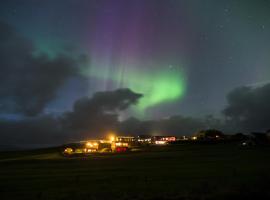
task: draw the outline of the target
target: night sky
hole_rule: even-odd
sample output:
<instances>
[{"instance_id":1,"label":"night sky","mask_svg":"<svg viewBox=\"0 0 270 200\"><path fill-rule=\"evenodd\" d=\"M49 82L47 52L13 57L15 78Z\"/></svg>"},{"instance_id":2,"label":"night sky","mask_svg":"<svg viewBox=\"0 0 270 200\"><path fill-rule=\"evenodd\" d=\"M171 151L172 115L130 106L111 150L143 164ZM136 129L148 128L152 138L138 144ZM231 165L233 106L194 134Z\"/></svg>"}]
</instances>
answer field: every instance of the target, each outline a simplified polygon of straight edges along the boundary
<instances>
[{"instance_id":1,"label":"night sky","mask_svg":"<svg viewBox=\"0 0 270 200\"><path fill-rule=\"evenodd\" d=\"M56 95L47 99L42 112L46 113L59 114L71 109L74 102L85 95L90 97L97 91L113 90L119 88L129 88L133 91L144 95L138 105L131 107L128 113L122 113L121 118L134 115L140 118L162 118L174 115L195 116L199 117L211 114L219 116L226 104L226 95L235 88L242 86L259 86L267 83L270 79L270 1L266 0L187 0L58 0L48 0L44 1L30 0L7 0L0 3L0 21L11 27L16 33L30 42L34 46L30 53L36 55L47 54L47 58L54 58L59 54L64 54L72 57L83 54L85 60L78 65L79 73L73 75L62 81L57 88ZM2 115L8 116L11 112L2 110ZM61 75L61 70L65 73L66 67L55 72ZM6 99L2 100L1 105L6 107ZM26 76L27 72L22 70L20 76ZM15 69L9 73L19 73ZM12 80L4 84L12 84Z\"/></svg>"}]
</instances>

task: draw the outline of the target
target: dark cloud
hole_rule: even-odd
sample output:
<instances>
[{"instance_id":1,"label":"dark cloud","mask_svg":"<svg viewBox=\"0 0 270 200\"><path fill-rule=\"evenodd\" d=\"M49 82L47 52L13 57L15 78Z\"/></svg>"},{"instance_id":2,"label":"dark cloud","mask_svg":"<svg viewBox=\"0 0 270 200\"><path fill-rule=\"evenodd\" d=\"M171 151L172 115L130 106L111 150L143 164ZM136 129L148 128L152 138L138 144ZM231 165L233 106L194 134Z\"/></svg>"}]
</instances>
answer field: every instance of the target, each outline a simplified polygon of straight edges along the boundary
<instances>
[{"instance_id":1,"label":"dark cloud","mask_svg":"<svg viewBox=\"0 0 270 200\"><path fill-rule=\"evenodd\" d=\"M265 85L260 87L243 87L237 88L230 92L227 97L228 102L228 106L223 110L223 114L227 117L227 126L231 126L234 130L238 129L249 131L264 131L270 128L270 84Z\"/></svg>"},{"instance_id":2,"label":"dark cloud","mask_svg":"<svg viewBox=\"0 0 270 200\"><path fill-rule=\"evenodd\" d=\"M165 119L155 120L141 121L137 119L133 118L131 118L119 124L119 132L127 134L136 135L189 135L194 133L202 129L204 129L208 127L207 122L205 119L198 119L189 117L177 116L173 116ZM216 123L215 126L214 126L212 122L212 124L215 128L216 127Z\"/></svg>"},{"instance_id":3,"label":"dark cloud","mask_svg":"<svg viewBox=\"0 0 270 200\"><path fill-rule=\"evenodd\" d=\"M66 55L57 55L53 58L50 58L46 55L35 55L35 48L32 42L23 37L15 30L7 24L0 22L0 57L1 55L0 64L0 112L5 113L22 113L27 115L34 116L42 112L49 101L53 100L59 87L63 85L67 79L77 74L79 69L78 65L86 61L85 57L80 57L76 58Z\"/></svg>"},{"instance_id":4,"label":"dark cloud","mask_svg":"<svg viewBox=\"0 0 270 200\"><path fill-rule=\"evenodd\" d=\"M65 113L63 117L63 121L64 125L67 130L74 130L79 131L79 133L87 136L92 135L99 135L99 136L109 130L115 130L116 126L118 122L118 112L126 109L130 106L137 103L142 96L142 94L135 93L129 89L117 89L119 90L112 91L98 92L94 94L92 98L86 97L82 98L78 100L74 103L73 111Z\"/></svg>"},{"instance_id":5,"label":"dark cloud","mask_svg":"<svg viewBox=\"0 0 270 200\"><path fill-rule=\"evenodd\" d=\"M0 120L0 129L1 135L0 150L5 150L21 148L35 148L45 146L58 145L63 143L69 141L69 135L62 132L61 125L57 119L51 116L41 116L43 117L27 118L17 121L4 120Z\"/></svg>"},{"instance_id":6,"label":"dark cloud","mask_svg":"<svg viewBox=\"0 0 270 200\"><path fill-rule=\"evenodd\" d=\"M94 94L92 98L85 97L78 100L74 103L73 111L67 112L60 117L54 117L50 115L43 115L36 117L25 117L20 120L4 120L0 118L0 131L1 135L0 150L30 147L37 147L61 144L68 142L86 139L90 137L101 137L109 131L115 131L119 122L117 113L126 109L131 105L135 104L143 95L135 93L128 89L119 89L114 91L98 92Z\"/></svg>"}]
</instances>

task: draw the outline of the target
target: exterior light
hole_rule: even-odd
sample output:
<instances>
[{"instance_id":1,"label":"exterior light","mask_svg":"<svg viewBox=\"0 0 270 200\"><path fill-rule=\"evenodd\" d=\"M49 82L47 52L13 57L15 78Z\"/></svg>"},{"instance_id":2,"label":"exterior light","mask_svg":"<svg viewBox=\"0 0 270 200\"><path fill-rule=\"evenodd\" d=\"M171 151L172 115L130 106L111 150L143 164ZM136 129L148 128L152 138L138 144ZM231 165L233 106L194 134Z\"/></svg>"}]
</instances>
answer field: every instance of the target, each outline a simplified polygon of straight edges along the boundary
<instances>
[{"instance_id":1,"label":"exterior light","mask_svg":"<svg viewBox=\"0 0 270 200\"><path fill-rule=\"evenodd\" d=\"M64 151L65 153L70 154L74 151L73 150L72 148L66 148Z\"/></svg>"},{"instance_id":2,"label":"exterior light","mask_svg":"<svg viewBox=\"0 0 270 200\"><path fill-rule=\"evenodd\" d=\"M111 136L110 139L111 142L115 141L115 137L113 136Z\"/></svg>"},{"instance_id":3,"label":"exterior light","mask_svg":"<svg viewBox=\"0 0 270 200\"><path fill-rule=\"evenodd\" d=\"M110 141L111 142L115 141L116 139L116 134L113 132L109 132L107 136L107 137Z\"/></svg>"},{"instance_id":4,"label":"exterior light","mask_svg":"<svg viewBox=\"0 0 270 200\"><path fill-rule=\"evenodd\" d=\"M93 147L93 144L91 142L87 142L86 145L88 147Z\"/></svg>"},{"instance_id":5,"label":"exterior light","mask_svg":"<svg viewBox=\"0 0 270 200\"><path fill-rule=\"evenodd\" d=\"M115 143L115 146L121 146L121 143Z\"/></svg>"},{"instance_id":6,"label":"exterior light","mask_svg":"<svg viewBox=\"0 0 270 200\"><path fill-rule=\"evenodd\" d=\"M73 149L69 148L65 148L65 153L72 153L73 151Z\"/></svg>"},{"instance_id":7,"label":"exterior light","mask_svg":"<svg viewBox=\"0 0 270 200\"><path fill-rule=\"evenodd\" d=\"M159 145L163 145L167 144L167 141L155 141L155 144Z\"/></svg>"},{"instance_id":8,"label":"exterior light","mask_svg":"<svg viewBox=\"0 0 270 200\"><path fill-rule=\"evenodd\" d=\"M114 146L118 146L119 148L119 146L124 147L128 147L128 143L118 142L114 144L116 145Z\"/></svg>"}]
</instances>

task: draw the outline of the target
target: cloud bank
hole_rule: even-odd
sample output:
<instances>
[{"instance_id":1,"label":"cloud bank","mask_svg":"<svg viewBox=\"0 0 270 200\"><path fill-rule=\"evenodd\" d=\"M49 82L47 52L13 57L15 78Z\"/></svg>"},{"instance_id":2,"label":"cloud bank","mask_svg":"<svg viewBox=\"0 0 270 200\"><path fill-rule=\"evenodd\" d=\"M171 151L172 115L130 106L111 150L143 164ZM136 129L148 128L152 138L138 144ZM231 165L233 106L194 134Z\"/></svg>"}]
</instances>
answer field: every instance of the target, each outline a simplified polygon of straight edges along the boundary
<instances>
[{"instance_id":1,"label":"cloud bank","mask_svg":"<svg viewBox=\"0 0 270 200\"><path fill-rule=\"evenodd\" d=\"M53 58L48 57L46 54L35 55L36 49L32 42L28 40L18 33L17 31L7 24L0 22L0 57L1 55L0 64L0 113L21 113L28 116L35 116L41 113L48 103L54 99L59 88L59 87L63 85L67 79L79 73L79 66L86 61L84 56L80 56L75 58L67 55L57 55Z\"/></svg>"},{"instance_id":2,"label":"cloud bank","mask_svg":"<svg viewBox=\"0 0 270 200\"><path fill-rule=\"evenodd\" d=\"M270 128L270 84L266 84L260 87L240 87L235 89L230 92L227 96L228 105L226 107L223 111L223 113L227 119L227 126L232 126L233 129L238 129L246 131L264 131Z\"/></svg>"}]
</instances>

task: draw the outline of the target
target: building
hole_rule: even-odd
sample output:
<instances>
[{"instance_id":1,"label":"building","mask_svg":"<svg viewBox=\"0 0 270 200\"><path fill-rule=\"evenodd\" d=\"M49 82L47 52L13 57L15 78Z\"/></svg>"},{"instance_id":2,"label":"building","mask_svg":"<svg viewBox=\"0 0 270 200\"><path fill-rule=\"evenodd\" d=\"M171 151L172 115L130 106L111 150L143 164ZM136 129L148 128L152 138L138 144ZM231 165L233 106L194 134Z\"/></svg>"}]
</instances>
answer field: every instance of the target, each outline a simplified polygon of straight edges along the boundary
<instances>
[{"instance_id":1,"label":"building","mask_svg":"<svg viewBox=\"0 0 270 200\"><path fill-rule=\"evenodd\" d=\"M140 144L151 144L152 140L152 137L149 135L141 135L137 136L137 142Z\"/></svg>"},{"instance_id":2,"label":"building","mask_svg":"<svg viewBox=\"0 0 270 200\"><path fill-rule=\"evenodd\" d=\"M119 152L125 152L129 150L134 146L135 146L136 142L135 137L127 136L116 136L112 141L111 145L112 151Z\"/></svg>"},{"instance_id":3,"label":"building","mask_svg":"<svg viewBox=\"0 0 270 200\"><path fill-rule=\"evenodd\" d=\"M100 140L86 140L88 141L83 141L75 143L68 144L63 146L64 148L63 154L69 156L67 155L83 154L87 154L95 152L102 152L111 151L111 143L110 141Z\"/></svg>"},{"instance_id":4,"label":"building","mask_svg":"<svg viewBox=\"0 0 270 200\"><path fill-rule=\"evenodd\" d=\"M171 142L175 142L177 138L174 136L153 136L152 139L152 143L155 144L162 145L167 144Z\"/></svg>"}]
</instances>

